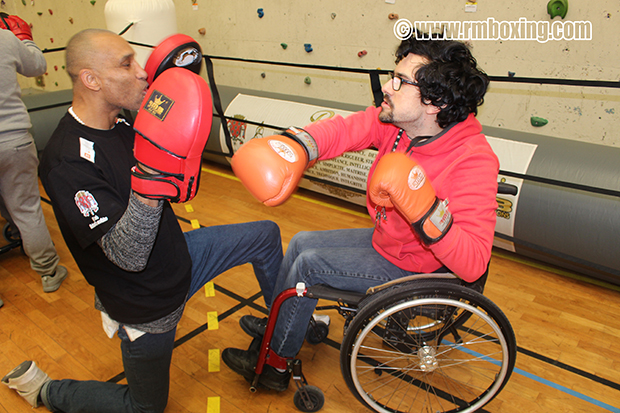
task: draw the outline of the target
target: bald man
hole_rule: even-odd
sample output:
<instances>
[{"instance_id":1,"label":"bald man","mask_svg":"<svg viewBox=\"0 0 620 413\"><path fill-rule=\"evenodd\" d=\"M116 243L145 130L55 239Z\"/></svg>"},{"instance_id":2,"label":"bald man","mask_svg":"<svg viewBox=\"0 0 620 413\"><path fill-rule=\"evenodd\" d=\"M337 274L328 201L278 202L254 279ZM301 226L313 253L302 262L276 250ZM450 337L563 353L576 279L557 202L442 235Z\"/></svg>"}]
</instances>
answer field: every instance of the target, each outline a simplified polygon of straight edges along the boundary
<instances>
[{"instance_id":1,"label":"bald man","mask_svg":"<svg viewBox=\"0 0 620 413\"><path fill-rule=\"evenodd\" d=\"M252 263L261 287L269 289L277 274L283 256L279 228L271 220L203 228L183 233L168 201L147 199L132 192L130 170L137 164L133 154L134 130L120 114L122 109L138 110L147 92L147 74L135 59L133 50L125 40L110 31L88 29L77 34L69 41L66 51L67 70L73 82L73 102L48 143L41 164L41 179L49 197L65 241L85 278L95 288L95 306L101 313L105 332L110 338L118 332L127 385L92 381L52 380L32 361L25 361L1 379L35 407L42 402L50 411L77 412L162 412L168 403L169 373L176 328L187 300L215 276L237 265Z\"/></svg>"}]
</instances>

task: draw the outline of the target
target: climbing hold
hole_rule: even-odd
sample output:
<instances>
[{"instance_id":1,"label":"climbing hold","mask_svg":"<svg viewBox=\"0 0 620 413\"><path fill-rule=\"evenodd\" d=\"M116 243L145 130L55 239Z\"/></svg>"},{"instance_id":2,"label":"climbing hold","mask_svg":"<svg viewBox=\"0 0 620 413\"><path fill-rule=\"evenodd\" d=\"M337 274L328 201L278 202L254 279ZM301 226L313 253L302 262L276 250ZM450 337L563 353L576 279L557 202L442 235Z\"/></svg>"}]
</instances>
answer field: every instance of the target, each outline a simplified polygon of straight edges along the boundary
<instances>
[{"instance_id":1,"label":"climbing hold","mask_svg":"<svg viewBox=\"0 0 620 413\"><path fill-rule=\"evenodd\" d=\"M58 82L55 82L55 86L58 86Z\"/></svg>"},{"instance_id":2,"label":"climbing hold","mask_svg":"<svg viewBox=\"0 0 620 413\"><path fill-rule=\"evenodd\" d=\"M53 11L50 9L48 9L49 14L52 15L53 15Z\"/></svg>"},{"instance_id":3,"label":"climbing hold","mask_svg":"<svg viewBox=\"0 0 620 413\"><path fill-rule=\"evenodd\" d=\"M96 0L92 0L90 1L91 5L93 5L94 6L96 2Z\"/></svg>"},{"instance_id":4,"label":"climbing hold","mask_svg":"<svg viewBox=\"0 0 620 413\"><path fill-rule=\"evenodd\" d=\"M204 35L206 34L206 30L205 28L201 28L198 30L199 34Z\"/></svg>"},{"instance_id":5,"label":"climbing hold","mask_svg":"<svg viewBox=\"0 0 620 413\"><path fill-rule=\"evenodd\" d=\"M567 14L568 8L568 0L550 0L547 5L547 11L551 18L552 19L557 16L560 16L563 20Z\"/></svg>"},{"instance_id":6,"label":"climbing hold","mask_svg":"<svg viewBox=\"0 0 620 413\"><path fill-rule=\"evenodd\" d=\"M305 83L309 85L310 83L311 85L311 79L308 75L306 78L305 76L304 83Z\"/></svg>"},{"instance_id":7,"label":"climbing hold","mask_svg":"<svg viewBox=\"0 0 620 413\"><path fill-rule=\"evenodd\" d=\"M62 67L63 71L65 68L64 64Z\"/></svg>"},{"instance_id":8,"label":"climbing hold","mask_svg":"<svg viewBox=\"0 0 620 413\"><path fill-rule=\"evenodd\" d=\"M41 16L43 13L41 12L37 12L37 15Z\"/></svg>"},{"instance_id":9,"label":"climbing hold","mask_svg":"<svg viewBox=\"0 0 620 413\"><path fill-rule=\"evenodd\" d=\"M540 127L546 125L548 122L548 120L540 117L532 116L530 119L531 125L536 127Z\"/></svg>"},{"instance_id":10,"label":"climbing hold","mask_svg":"<svg viewBox=\"0 0 620 413\"><path fill-rule=\"evenodd\" d=\"M332 20L336 18L336 13L331 13L331 16Z\"/></svg>"},{"instance_id":11,"label":"climbing hold","mask_svg":"<svg viewBox=\"0 0 620 413\"><path fill-rule=\"evenodd\" d=\"M307 43L308 44L304 44L305 51L309 53L313 51L311 44Z\"/></svg>"},{"instance_id":12,"label":"climbing hold","mask_svg":"<svg viewBox=\"0 0 620 413\"><path fill-rule=\"evenodd\" d=\"M513 77L517 74L514 72L513 72L509 71L508 73L508 77Z\"/></svg>"},{"instance_id":13,"label":"climbing hold","mask_svg":"<svg viewBox=\"0 0 620 413\"><path fill-rule=\"evenodd\" d=\"M74 21L72 17L71 17L68 19L71 24L73 24Z\"/></svg>"},{"instance_id":14,"label":"climbing hold","mask_svg":"<svg viewBox=\"0 0 620 413\"><path fill-rule=\"evenodd\" d=\"M24 0L22 0L22 3L25 7L26 5L26 1Z\"/></svg>"},{"instance_id":15,"label":"climbing hold","mask_svg":"<svg viewBox=\"0 0 620 413\"><path fill-rule=\"evenodd\" d=\"M365 50L361 50L363 51L358 52L358 57L362 57L366 55L367 53L367 51Z\"/></svg>"},{"instance_id":16,"label":"climbing hold","mask_svg":"<svg viewBox=\"0 0 620 413\"><path fill-rule=\"evenodd\" d=\"M259 8L257 9L258 17L261 18L264 16L264 12L263 8Z\"/></svg>"},{"instance_id":17,"label":"climbing hold","mask_svg":"<svg viewBox=\"0 0 620 413\"><path fill-rule=\"evenodd\" d=\"M50 38L50 42L53 43L54 41L54 39L52 38Z\"/></svg>"},{"instance_id":18,"label":"climbing hold","mask_svg":"<svg viewBox=\"0 0 620 413\"><path fill-rule=\"evenodd\" d=\"M288 46L287 43L282 43L280 44L283 49L287 49Z\"/></svg>"},{"instance_id":19,"label":"climbing hold","mask_svg":"<svg viewBox=\"0 0 620 413\"><path fill-rule=\"evenodd\" d=\"M266 77L266 73L264 72L262 72L261 75L262 78L265 78Z\"/></svg>"},{"instance_id":20,"label":"climbing hold","mask_svg":"<svg viewBox=\"0 0 620 413\"><path fill-rule=\"evenodd\" d=\"M54 67L55 71L58 71L58 67L56 64Z\"/></svg>"},{"instance_id":21,"label":"climbing hold","mask_svg":"<svg viewBox=\"0 0 620 413\"><path fill-rule=\"evenodd\" d=\"M390 13L388 16L389 20L397 20L399 17L399 15L395 13Z\"/></svg>"}]
</instances>

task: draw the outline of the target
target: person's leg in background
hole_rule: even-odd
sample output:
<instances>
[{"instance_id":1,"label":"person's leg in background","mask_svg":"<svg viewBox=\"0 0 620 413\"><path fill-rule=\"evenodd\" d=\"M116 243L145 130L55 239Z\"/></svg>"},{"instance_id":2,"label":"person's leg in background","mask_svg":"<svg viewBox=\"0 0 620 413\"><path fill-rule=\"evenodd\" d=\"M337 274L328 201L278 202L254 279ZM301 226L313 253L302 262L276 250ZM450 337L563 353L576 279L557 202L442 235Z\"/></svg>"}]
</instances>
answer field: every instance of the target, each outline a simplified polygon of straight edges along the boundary
<instances>
[{"instance_id":1,"label":"person's leg in background","mask_svg":"<svg viewBox=\"0 0 620 413\"><path fill-rule=\"evenodd\" d=\"M7 221L12 224L19 230L24 250L29 257L32 269L42 277L42 284L45 292L52 292L58 289L67 275L67 269L59 264L60 259L54 246L42 212L37 174L38 162L36 148L31 135L27 132L19 138L0 143L0 210Z\"/></svg>"}]
</instances>

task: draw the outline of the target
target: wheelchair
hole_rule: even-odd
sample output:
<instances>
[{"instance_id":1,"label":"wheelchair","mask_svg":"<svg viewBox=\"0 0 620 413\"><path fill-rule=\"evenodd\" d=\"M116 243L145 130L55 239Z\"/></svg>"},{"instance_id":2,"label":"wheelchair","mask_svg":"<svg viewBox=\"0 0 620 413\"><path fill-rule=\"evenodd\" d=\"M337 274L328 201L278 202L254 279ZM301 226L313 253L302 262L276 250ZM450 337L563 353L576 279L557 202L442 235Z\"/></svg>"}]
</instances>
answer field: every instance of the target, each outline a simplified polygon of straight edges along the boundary
<instances>
[{"instance_id":1,"label":"wheelchair","mask_svg":"<svg viewBox=\"0 0 620 413\"><path fill-rule=\"evenodd\" d=\"M340 368L348 388L363 405L376 412L474 412L490 402L506 385L514 368L517 348L515 336L509 321L502 311L482 293L488 273L488 267L486 273L475 283L466 283L450 273L415 274L370 289L365 293L348 292L321 285L306 286L302 283L279 294L274 300L260 347L258 359L250 389L255 392L265 364L289 370L297 387L293 402L301 412L316 412L324 406L324 395L319 388L309 385L301 372L301 360L281 358L271 350L270 344L280 307L285 300L295 296L335 301L335 305L317 307L316 311L335 309L345 318L344 335L340 348ZM329 329L326 324L312 320L305 339L312 343L318 343L326 337ZM514 193L516 187L499 185L498 193Z\"/></svg>"},{"instance_id":2,"label":"wheelchair","mask_svg":"<svg viewBox=\"0 0 620 413\"><path fill-rule=\"evenodd\" d=\"M15 248L21 248L22 253L24 253L23 247L20 235L18 230L14 226L7 222L4 226L2 231L4 239L9 243L0 247L0 254L6 253Z\"/></svg>"}]
</instances>

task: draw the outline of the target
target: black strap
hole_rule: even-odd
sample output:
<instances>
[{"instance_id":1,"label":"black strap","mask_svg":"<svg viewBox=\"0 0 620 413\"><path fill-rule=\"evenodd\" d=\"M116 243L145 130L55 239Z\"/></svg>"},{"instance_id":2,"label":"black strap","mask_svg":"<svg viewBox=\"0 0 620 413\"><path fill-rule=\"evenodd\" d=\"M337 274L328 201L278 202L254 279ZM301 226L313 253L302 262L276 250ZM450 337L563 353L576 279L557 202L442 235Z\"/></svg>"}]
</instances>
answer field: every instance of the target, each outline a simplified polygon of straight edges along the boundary
<instances>
[{"instance_id":1,"label":"black strap","mask_svg":"<svg viewBox=\"0 0 620 413\"><path fill-rule=\"evenodd\" d=\"M10 30L10 27L6 21L5 18L9 17L8 13L0 12L0 18L6 27L6 30Z\"/></svg>"},{"instance_id":2,"label":"black strap","mask_svg":"<svg viewBox=\"0 0 620 413\"><path fill-rule=\"evenodd\" d=\"M369 73L370 77L371 87L373 95L375 107L379 107L383 101L383 93L381 89L382 85L379 77L380 71L378 70L370 70Z\"/></svg>"},{"instance_id":3,"label":"black strap","mask_svg":"<svg viewBox=\"0 0 620 413\"><path fill-rule=\"evenodd\" d=\"M222 108L221 101L214 77L213 64L211 60L207 55L203 55L207 72L208 77L213 99L213 103L218 117L220 118L222 127L224 132L226 145L229 152L226 156L232 156L233 152L232 141L226 117Z\"/></svg>"}]
</instances>

